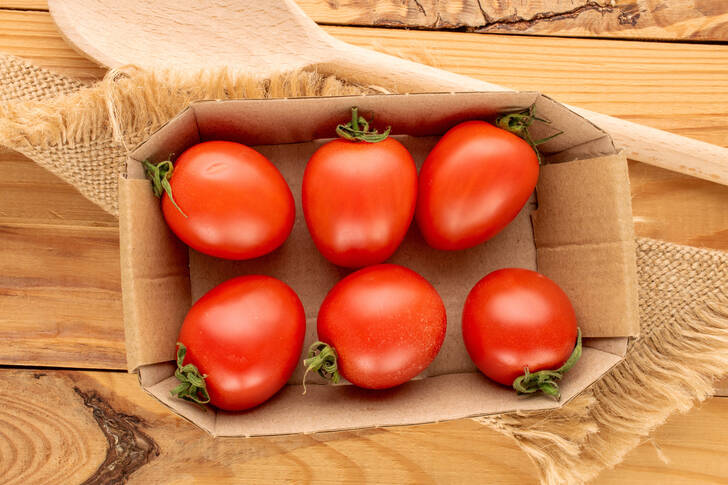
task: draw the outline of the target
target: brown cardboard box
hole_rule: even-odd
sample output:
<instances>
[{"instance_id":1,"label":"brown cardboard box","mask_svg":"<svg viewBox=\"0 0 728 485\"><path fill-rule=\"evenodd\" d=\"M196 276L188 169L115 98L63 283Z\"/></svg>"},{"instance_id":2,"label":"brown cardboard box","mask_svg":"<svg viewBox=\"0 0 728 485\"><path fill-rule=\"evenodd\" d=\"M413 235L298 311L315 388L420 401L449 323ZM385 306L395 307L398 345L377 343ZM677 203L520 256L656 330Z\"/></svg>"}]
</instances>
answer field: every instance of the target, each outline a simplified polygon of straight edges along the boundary
<instances>
[{"instance_id":1,"label":"brown cardboard box","mask_svg":"<svg viewBox=\"0 0 728 485\"><path fill-rule=\"evenodd\" d=\"M252 436L421 423L508 411L553 408L564 404L623 358L628 338L638 331L635 257L627 163L604 132L550 99L535 93L483 92L265 100L207 101L193 104L135 149L128 160L127 173L120 181L121 205L121 259L128 368L139 373L142 387L179 414L216 436ZM301 179L306 162L313 151L334 134L335 124L348 120L350 107L356 105L367 118L374 112L378 128L391 125L393 134L408 147L419 166L440 135L460 121L492 118L498 113L535 104L537 113L553 124L536 123L531 130L535 139L563 130L564 134L541 146L545 161L535 196L501 234L479 246L462 252L442 252L427 247L414 224L391 261L418 271L434 285L445 302L448 318L447 338L437 359L419 378L388 391L366 391L347 384L329 387L315 377L304 397L300 384L303 371L300 367L283 390L262 406L244 413L201 410L189 403L172 397L175 345L181 323L192 302L220 282L237 275L259 273L279 277L299 294L308 315L305 349L315 338L317 309L327 292L347 271L328 263L316 250L306 228L300 204ZM202 140L230 139L254 146L280 169L296 198L297 217L291 236L281 248L259 259L237 262L220 260L187 249L168 229L139 162L163 160ZM495 269L513 266L537 269L556 281L571 296L585 339L583 357L564 379L560 404L544 396L521 398L510 389L491 383L473 366L462 343L460 315L467 292L482 276Z\"/></svg>"}]
</instances>

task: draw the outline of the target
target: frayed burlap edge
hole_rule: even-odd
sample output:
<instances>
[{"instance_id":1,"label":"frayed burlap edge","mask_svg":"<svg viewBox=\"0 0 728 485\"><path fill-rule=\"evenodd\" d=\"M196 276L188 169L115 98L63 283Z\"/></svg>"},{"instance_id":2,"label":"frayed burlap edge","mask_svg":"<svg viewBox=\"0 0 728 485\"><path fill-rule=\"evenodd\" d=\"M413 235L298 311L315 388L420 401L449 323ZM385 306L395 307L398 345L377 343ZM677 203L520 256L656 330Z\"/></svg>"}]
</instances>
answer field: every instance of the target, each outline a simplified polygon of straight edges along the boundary
<instances>
[{"instance_id":1,"label":"frayed burlap edge","mask_svg":"<svg viewBox=\"0 0 728 485\"><path fill-rule=\"evenodd\" d=\"M513 438L537 465L542 483L550 485L583 483L594 478L601 470L615 466L655 428L663 423L673 412L688 412L696 403L712 396L714 380L728 373L728 271L728 253L698 249L649 239L637 239L637 259L639 274L641 337L631 343L626 358L599 381L563 408L548 412L518 413L480 417L475 420Z\"/></svg>"},{"instance_id":2,"label":"frayed burlap edge","mask_svg":"<svg viewBox=\"0 0 728 485\"><path fill-rule=\"evenodd\" d=\"M728 299L722 289L728 287L728 254L647 239L637 240L640 300L641 338L631 343L626 359L592 387L560 409L548 412L520 413L474 418L479 422L512 437L535 462L544 484L581 483L594 477L603 469L616 464L674 411L686 411L711 394L713 380L728 372ZM226 71L187 73L164 72L150 73L130 67L109 72L104 80L89 86L55 75L16 58L0 56L0 79L6 84L0 92L0 143L25 154L78 188L80 192L109 212L117 214L117 182L128 150L196 99L262 98L356 94L385 91L391 87L366 87L315 72L293 72L262 79Z\"/></svg>"},{"instance_id":3,"label":"frayed burlap edge","mask_svg":"<svg viewBox=\"0 0 728 485\"><path fill-rule=\"evenodd\" d=\"M47 74L40 88L32 82L39 79L39 68L19 59L7 56L0 58L0 78L6 83L0 108L0 144L21 152L74 186L86 197L114 215L118 215L118 176L123 170L127 152L196 99L269 98L346 95L377 92L382 89L367 88L326 75L305 71L286 72L263 79L226 69L191 73L171 71L147 72L131 66L110 71L103 80L86 88L53 74ZM42 96L37 92L44 87L50 93L56 92L57 96ZM23 97L23 89L32 93Z\"/></svg>"}]
</instances>

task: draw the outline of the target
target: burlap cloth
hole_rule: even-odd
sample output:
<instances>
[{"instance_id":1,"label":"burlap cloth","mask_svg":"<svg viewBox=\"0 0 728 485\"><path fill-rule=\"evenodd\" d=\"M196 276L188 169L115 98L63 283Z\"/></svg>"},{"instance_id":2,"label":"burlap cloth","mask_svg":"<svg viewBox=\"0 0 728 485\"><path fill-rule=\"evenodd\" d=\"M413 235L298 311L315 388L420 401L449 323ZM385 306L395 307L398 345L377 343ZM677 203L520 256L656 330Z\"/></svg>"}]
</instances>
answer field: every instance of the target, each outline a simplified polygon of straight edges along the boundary
<instances>
[{"instance_id":1,"label":"burlap cloth","mask_svg":"<svg viewBox=\"0 0 728 485\"><path fill-rule=\"evenodd\" d=\"M480 417L475 420L512 437L537 464L544 484L579 483L595 477L601 470L619 463L626 454L675 411L684 412L711 395L714 380L728 373L728 253L694 248L639 237L637 244L641 336L631 342L626 359L590 388L562 408L554 411ZM117 214L117 178L124 165L126 149L139 142L193 100L212 99L338 95L387 90L392 87L367 88L349 81L309 72L288 73L262 80L226 71L179 74L143 72L133 68L110 72L103 81L88 86L38 68L16 58L0 57L0 143L23 153L76 187L84 195L112 214Z\"/></svg>"}]
</instances>

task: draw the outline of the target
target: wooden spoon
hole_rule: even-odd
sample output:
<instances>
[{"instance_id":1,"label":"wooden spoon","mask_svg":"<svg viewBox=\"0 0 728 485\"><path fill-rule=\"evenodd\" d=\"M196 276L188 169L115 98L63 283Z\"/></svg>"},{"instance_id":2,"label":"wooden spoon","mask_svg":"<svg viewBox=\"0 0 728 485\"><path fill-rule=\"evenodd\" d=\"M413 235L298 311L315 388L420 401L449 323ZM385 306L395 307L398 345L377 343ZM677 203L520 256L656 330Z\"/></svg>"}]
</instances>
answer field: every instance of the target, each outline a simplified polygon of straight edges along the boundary
<instances>
[{"instance_id":1,"label":"wooden spoon","mask_svg":"<svg viewBox=\"0 0 728 485\"><path fill-rule=\"evenodd\" d=\"M224 66L265 76L274 72L302 68L312 68L363 83L395 88L399 91L482 91L507 90L503 87L348 44L331 36L318 27L292 0L146 0L48 0L50 11L60 30L70 44L100 64L110 67L134 64L144 68L196 68ZM723 184L728 186L728 149L583 109L569 106L573 110L608 132L631 159Z\"/></svg>"}]
</instances>

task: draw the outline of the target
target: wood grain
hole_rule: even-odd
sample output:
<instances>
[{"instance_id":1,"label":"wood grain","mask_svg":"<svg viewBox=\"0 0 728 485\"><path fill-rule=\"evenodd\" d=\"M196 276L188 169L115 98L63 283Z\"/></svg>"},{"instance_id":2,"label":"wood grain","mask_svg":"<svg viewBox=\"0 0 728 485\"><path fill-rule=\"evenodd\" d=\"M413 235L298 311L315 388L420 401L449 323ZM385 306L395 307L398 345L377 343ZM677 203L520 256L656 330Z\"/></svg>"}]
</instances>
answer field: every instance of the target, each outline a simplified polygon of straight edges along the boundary
<instances>
[{"instance_id":1,"label":"wood grain","mask_svg":"<svg viewBox=\"0 0 728 485\"><path fill-rule=\"evenodd\" d=\"M305 12L317 22L323 24L413 28L435 30L455 29L481 33L506 33L517 34L654 39L665 40L728 40L728 2L699 0L666 1L662 0L532 0L526 2L515 0L498 1L458 0L443 2L439 0L296 0Z\"/></svg>"},{"instance_id":2,"label":"wood grain","mask_svg":"<svg viewBox=\"0 0 728 485\"><path fill-rule=\"evenodd\" d=\"M728 425L728 398L713 398L685 415L674 415L639 446L627 455L624 461L612 470L606 470L592 483L602 485L617 485L647 483L659 483L663 485L689 485L725 483L728 478L728 462L721 458L728 452L728 442L725 438L725 431ZM659 456L660 452L669 463L664 463Z\"/></svg>"},{"instance_id":3,"label":"wood grain","mask_svg":"<svg viewBox=\"0 0 728 485\"><path fill-rule=\"evenodd\" d=\"M62 386L59 378L51 385L45 373L26 371L21 372L3 369L1 381L7 386L20 386L13 392L0 394L0 474L5 484L38 483L82 483L102 461L107 447L103 432L96 424L93 415L74 394L72 386Z\"/></svg>"},{"instance_id":4,"label":"wood grain","mask_svg":"<svg viewBox=\"0 0 728 485\"><path fill-rule=\"evenodd\" d=\"M700 180L695 178L636 162L630 162L629 169L632 195L633 219L637 235L693 246L710 248L728 251L728 192L728 187Z\"/></svg>"},{"instance_id":5,"label":"wood grain","mask_svg":"<svg viewBox=\"0 0 728 485\"><path fill-rule=\"evenodd\" d=\"M0 472L5 484L38 483L62 471L64 477L55 476L54 483L118 483L128 478L128 484L225 483L361 483L483 483L516 484L535 484L535 470L512 441L470 420L416 426L259 438L214 439L176 415L141 390L134 375L111 372L53 371L29 371L2 369L0 380L15 391L0 396ZM728 425L728 399L713 399L689 415L673 417L653 438L672 463L668 466L659 460L650 441L635 449L617 469L605 473L595 484L628 483L660 479L662 483L716 483L728 476L728 464L715 458L728 452L724 431Z\"/></svg>"},{"instance_id":6,"label":"wood grain","mask_svg":"<svg viewBox=\"0 0 728 485\"><path fill-rule=\"evenodd\" d=\"M59 225L0 223L0 325L0 364L125 369L124 334L121 315L118 229L114 227L69 226Z\"/></svg>"},{"instance_id":7,"label":"wood grain","mask_svg":"<svg viewBox=\"0 0 728 485\"><path fill-rule=\"evenodd\" d=\"M103 77L105 70L79 54L69 46L65 42L60 36L47 11L28 11L0 10L0 52L4 52L25 58L36 64L41 65L62 74L82 80L94 80Z\"/></svg>"},{"instance_id":8,"label":"wood grain","mask_svg":"<svg viewBox=\"0 0 728 485\"><path fill-rule=\"evenodd\" d=\"M712 40L719 41L728 39L728 3L715 0L686 0L669 2L664 0L541 0L530 1L506 0L496 2L486 2L475 0L451 0L446 2L432 0L295 0L305 13L319 24L399 27L438 30L456 29L482 33L505 33L589 37L633 38L663 40ZM43 0L0 0L0 8L32 10L47 10L47 2Z\"/></svg>"},{"instance_id":9,"label":"wood grain","mask_svg":"<svg viewBox=\"0 0 728 485\"><path fill-rule=\"evenodd\" d=\"M0 8L6 9L25 10L48 10L47 1L45 0L0 0Z\"/></svg>"},{"instance_id":10,"label":"wood grain","mask_svg":"<svg viewBox=\"0 0 728 485\"><path fill-rule=\"evenodd\" d=\"M118 224L116 220L80 195L74 188L19 154L2 149L0 155L0 296L0 364L57 366L125 369L124 335L121 317Z\"/></svg>"},{"instance_id":11,"label":"wood grain","mask_svg":"<svg viewBox=\"0 0 728 485\"><path fill-rule=\"evenodd\" d=\"M0 146L0 223L26 223L50 225L91 226L117 227L117 219L83 197L79 193L75 188L41 167L28 161L27 157Z\"/></svg>"},{"instance_id":12,"label":"wood grain","mask_svg":"<svg viewBox=\"0 0 728 485\"><path fill-rule=\"evenodd\" d=\"M719 396L728 397L728 378L726 378L722 380L718 382L717 382L714 393L715 396Z\"/></svg>"}]
</instances>

